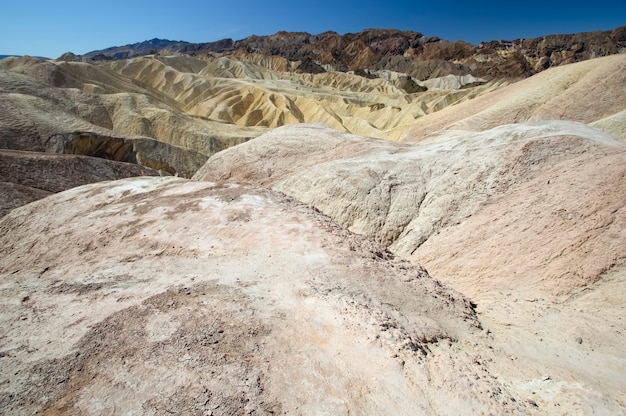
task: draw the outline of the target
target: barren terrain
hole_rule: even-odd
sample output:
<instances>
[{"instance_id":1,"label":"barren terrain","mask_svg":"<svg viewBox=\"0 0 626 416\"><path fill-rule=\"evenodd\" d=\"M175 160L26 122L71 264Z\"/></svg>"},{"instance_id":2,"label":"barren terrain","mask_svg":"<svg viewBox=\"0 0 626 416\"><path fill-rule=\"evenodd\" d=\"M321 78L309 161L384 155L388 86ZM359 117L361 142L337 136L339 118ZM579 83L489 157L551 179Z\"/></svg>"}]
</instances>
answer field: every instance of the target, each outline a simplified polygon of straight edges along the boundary
<instances>
[{"instance_id":1,"label":"barren terrain","mask_svg":"<svg viewBox=\"0 0 626 416\"><path fill-rule=\"evenodd\" d=\"M217 154L196 174L195 179L256 183L279 190L326 213L348 229L370 237L389 247L392 252L424 265L433 276L465 294L477 304L478 316L490 333L492 343L481 350L491 372L518 392L531 391L533 401L550 414L587 414L598 408L624 412L624 311L626 251L626 144L582 123L553 121L505 125L488 131L438 139L418 145L399 144L338 133L321 125L286 126L245 144Z\"/></svg>"},{"instance_id":2,"label":"barren terrain","mask_svg":"<svg viewBox=\"0 0 626 416\"><path fill-rule=\"evenodd\" d=\"M180 53L192 44L169 43L171 50L131 57L142 45L107 51L126 55L124 59L67 57L52 61L25 57L0 60L0 414L40 414L318 414L549 415L626 414L626 57L624 53L576 62L620 44L623 27L609 33L471 46L414 36L407 47L396 32L368 30L353 38L322 33L297 54L289 42L306 34L283 34L245 39L249 48L234 48L237 43L205 44L197 48L230 48L228 53ZM566 49L583 38L590 41L581 49ZM263 54L268 47L291 57ZM316 63L305 53L320 53Z\"/></svg>"},{"instance_id":3,"label":"barren terrain","mask_svg":"<svg viewBox=\"0 0 626 416\"><path fill-rule=\"evenodd\" d=\"M626 55L620 54L550 69L531 77L469 102L460 104L416 120L411 128L403 132L400 138L405 141L416 141L441 130L454 131L480 131L506 124L529 121L552 120L568 120L587 123L626 141L626 113L623 105L626 100Z\"/></svg>"},{"instance_id":4,"label":"barren terrain","mask_svg":"<svg viewBox=\"0 0 626 416\"><path fill-rule=\"evenodd\" d=\"M378 245L346 231L322 215L279 194L240 185L222 185L171 178L138 178L78 187L14 210L1 221L2 366L0 404L6 413L36 412L160 414L164 412L239 414L244 413L384 413L411 414L420 409L444 414L460 408L476 413L517 413L528 407L524 397L516 397L477 360L475 342L489 342L467 298L433 281L422 268L397 258ZM51 208L59 212L50 219Z\"/></svg>"},{"instance_id":5,"label":"barren terrain","mask_svg":"<svg viewBox=\"0 0 626 416\"><path fill-rule=\"evenodd\" d=\"M0 63L5 81L0 86L8 94L5 106L7 115L17 112L23 116L26 110L40 115L42 108L57 113L55 117L37 120L34 127L43 135L76 130L100 132L111 135L111 129L120 135L149 137L207 155L259 135L281 125L314 121L322 122L336 129L383 138L389 130L409 125L417 118L445 107L477 96L506 84L504 79L465 88L459 87L476 82L475 78L450 75L446 78L429 80L430 90L410 93L396 84L403 74L388 72L381 78L371 79L348 73L301 74L289 70L286 62L252 55L241 58L227 57L148 56L97 64L79 62L43 61L27 58L7 58ZM53 123L71 123L63 130ZM7 119L6 124L16 129L15 123Z\"/></svg>"}]
</instances>

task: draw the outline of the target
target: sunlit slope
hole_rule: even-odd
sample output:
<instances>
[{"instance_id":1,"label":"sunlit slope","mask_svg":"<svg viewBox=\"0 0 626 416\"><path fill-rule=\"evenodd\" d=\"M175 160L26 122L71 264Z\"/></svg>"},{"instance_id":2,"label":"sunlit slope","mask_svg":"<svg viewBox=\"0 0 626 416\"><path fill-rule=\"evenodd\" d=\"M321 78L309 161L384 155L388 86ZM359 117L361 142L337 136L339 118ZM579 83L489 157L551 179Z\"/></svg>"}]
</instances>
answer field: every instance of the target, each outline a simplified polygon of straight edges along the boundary
<instances>
[{"instance_id":1,"label":"sunlit slope","mask_svg":"<svg viewBox=\"0 0 626 416\"><path fill-rule=\"evenodd\" d=\"M175 409L194 414L222 413L226 414L265 413L310 414L323 409L331 414L423 413L454 414L460 407L473 413L522 414L527 405L513 397L505 383L490 375L483 363L476 362L473 345L488 343L468 299L430 278L422 268L392 255L379 245L348 232L318 212L282 195L259 187L192 182L178 178L148 178L144 177L89 185L68 190L20 208L0 220L0 300L0 349L5 352L0 380L0 408L5 415L43 412L81 414L99 413L104 406L139 414Z\"/></svg>"},{"instance_id":2,"label":"sunlit slope","mask_svg":"<svg viewBox=\"0 0 626 416\"><path fill-rule=\"evenodd\" d=\"M455 103L463 101L499 87L503 83L495 82L466 89L450 88L429 90L425 92L409 93L385 78L368 78L348 73L337 72L317 74L304 74L274 70L274 66L284 69L286 65L273 65L258 58L261 64L251 60L235 60L229 57L207 58L206 66L197 72L188 72L199 68L183 64L192 58L186 57L142 57L106 64L111 70L135 81L150 91L157 91L165 96L164 100L174 100L182 111L199 118L217 121L244 127L256 126L272 128L284 125L305 122L322 122L336 129L376 137L386 137L389 131L400 126L408 126L417 118Z\"/></svg>"},{"instance_id":3,"label":"sunlit slope","mask_svg":"<svg viewBox=\"0 0 626 416\"><path fill-rule=\"evenodd\" d=\"M213 156L193 177L200 180L252 182L273 188L314 206L351 230L371 237L403 256L420 260L426 247L431 247L432 262L446 269L455 263L456 255L467 248L491 244L460 258L455 274L491 278L511 272L511 264L524 278L524 286L540 282L555 293L569 292L594 281L609 268L626 262L626 253L620 249L626 238L620 230L625 224L623 201L626 194L623 178L626 150L624 143L582 123L562 121L508 124L482 132L441 138L428 144L412 145L364 138L334 131L321 125L287 126ZM490 226L499 225L489 234L474 242L473 236L481 235L486 226L479 226L476 218L493 219L511 214ZM479 258L486 262L495 255L496 246L504 259L496 265L478 264L471 270L466 256ZM463 230L463 237L443 245L434 243L455 230ZM562 219L575 212L576 223ZM582 253L593 253L594 262L589 262ZM540 241L551 242L540 251ZM596 235L594 244L589 241L589 233ZM585 195L594 195L592 205ZM473 223L475 230L463 225ZM568 240L559 239L566 233Z\"/></svg>"},{"instance_id":4,"label":"sunlit slope","mask_svg":"<svg viewBox=\"0 0 626 416\"><path fill-rule=\"evenodd\" d=\"M250 54L229 57L151 56L108 62L94 63L35 60L31 58L11 58L0 62L0 69L28 76L46 85L45 90L60 89L50 94L70 96L72 103L55 100L53 109L42 109L46 116L62 111L95 125L92 131L103 128L125 135L150 137L208 155L282 125L306 122L322 122L338 130L380 138L396 138L419 118L453 104L465 101L505 85L506 81L494 81L484 84L471 77L451 76L427 81L428 91L410 92L422 88L404 74L381 70L369 77L340 72L330 72L315 74L297 73L292 70L294 64L282 58ZM86 129L76 120L69 124L66 115L63 123ZM42 96L40 91L22 91L27 95ZM61 116L53 115L53 121Z\"/></svg>"},{"instance_id":5,"label":"sunlit slope","mask_svg":"<svg viewBox=\"0 0 626 416\"><path fill-rule=\"evenodd\" d=\"M33 142L23 150L33 150L34 142L44 142L50 135L78 131L86 131L113 136L134 137L147 137L206 155L210 154L259 135L264 131L254 127L248 128L196 118L181 111L178 103L165 95L100 66L83 63L55 63L27 58L4 59L0 64L0 92L3 98L1 102L0 137L6 136L8 140Z\"/></svg>"},{"instance_id":6,"label":"sunlit slope","mask_svg":"<svg viewBox=\"0 0 626 416\"><path fill-rule=\"evenodd\" d=\"M467 102L445 108L438 112L416 120L412 128L403 133L401 139L405 141L418 141L441 130L479 131L510 123L556 119L582 122L596 126L608 133L626 140L626 121L625 117L626 103L626 54L620 54L552 68L543 72Z\"/></svg>"}]
</instances>

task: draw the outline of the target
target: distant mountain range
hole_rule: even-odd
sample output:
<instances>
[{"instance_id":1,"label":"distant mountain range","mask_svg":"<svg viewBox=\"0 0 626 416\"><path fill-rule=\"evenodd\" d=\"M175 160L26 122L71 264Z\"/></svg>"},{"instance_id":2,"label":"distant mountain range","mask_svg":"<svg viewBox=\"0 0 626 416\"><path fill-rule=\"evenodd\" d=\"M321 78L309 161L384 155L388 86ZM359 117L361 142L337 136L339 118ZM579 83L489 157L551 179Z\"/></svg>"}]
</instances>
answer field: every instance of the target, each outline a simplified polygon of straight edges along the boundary
<instances>
[{"instance_id":1,"label":"distant mountain range","mask_svg":"<svg viewBox=\"0 0 626 416\"><path fill-rule=\"evenodd\" d=\"M530 39L504 40L484 42L476 45L461 41L448 41L417 32L380 29L368 29L358 33L341 35L334 32L326 32L316 35L303 32L280 32L267 36L251 36L241 40L223 39L215 42L201 43L155 39L133 44L93 51L78 57L69 53L60 58L66 60L113 60L153 54L185 54L190 55L254 53L283 57L291 61L300 61L299 72L319 73L330 70L346 72L351 71L364 75L380 70L390 70L405 73L421 80L444 74L472 75L489 79L504 77L526 77L550 67L618 53L626 51L626 25L613 30L553 35Z\"/></svg>"},{"instance_id":2,"label":"distant mountain range","mask_svg":"<svg viewBox=\"0 0 626 416\"><path fill-rule=\"evenodd\" d=\"M23 55L16 55L12 54L10 55L0 55L0 60L1 60L8 57L18 57ZM33 58L42 59L50 59L46 57L41 57L37 56Z\"/></svg>"}]
</instances>

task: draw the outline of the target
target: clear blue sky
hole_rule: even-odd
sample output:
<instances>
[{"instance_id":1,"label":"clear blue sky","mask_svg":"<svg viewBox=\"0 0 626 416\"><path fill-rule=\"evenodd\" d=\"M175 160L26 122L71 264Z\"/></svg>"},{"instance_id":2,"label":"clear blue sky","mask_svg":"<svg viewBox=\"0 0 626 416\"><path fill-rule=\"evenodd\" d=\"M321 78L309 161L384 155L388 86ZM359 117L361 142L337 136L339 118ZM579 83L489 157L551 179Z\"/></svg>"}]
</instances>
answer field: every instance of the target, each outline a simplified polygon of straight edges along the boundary
<instances>
[{"instance_id":1,"label":"clear blue sky","mask_svg":"<svg viewBox=\"0 0 626 416\"><path fill-rule=\"evenodd\" d=\"M366 28L391 28L414 31L451 40L465 40L473 43L498 39L530 38L550 34L612 29L626 24L626 0L556 1L511 0L507 1L390 1L314 0L310 1L240 0L201 1L197 0L159 1L112 0L95 2L77 1L2 0L0 4L0 54L24 54L55 58L68 51L80 54L112 46L118 46L156 38L194 42L208 42L230 37L236 40L253 34L260 35L272 34L280 30L309 32L315 34L330 30L340 33L357 32Z\"/></svg>"}]
</instances>

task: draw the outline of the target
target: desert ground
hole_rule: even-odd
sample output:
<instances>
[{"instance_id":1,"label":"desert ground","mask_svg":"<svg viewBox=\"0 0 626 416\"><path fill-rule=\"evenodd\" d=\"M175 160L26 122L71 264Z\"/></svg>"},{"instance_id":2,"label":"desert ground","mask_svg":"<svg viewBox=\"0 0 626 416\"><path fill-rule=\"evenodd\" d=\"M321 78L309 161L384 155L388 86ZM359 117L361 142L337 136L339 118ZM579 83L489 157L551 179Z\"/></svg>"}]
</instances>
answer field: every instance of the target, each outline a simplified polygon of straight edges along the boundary
<instances>
[{"instance_id":1,"label":"desert ground","mask_svg":"<svg viewBox=\"0 0 626 416\"><path fill-rule=\"evenodd\" d=\"M437 73L410 93L401 87L401 74L387 71L372 79L350 72L300 73L287 60L252 54L215 56L153 55L98 62L6 58L0 64L0 414L223 415L255 414L614 415L626 413L626 53L559 65L523 79L482 79L467 75Z\"/></svg>"}]
</instances>

